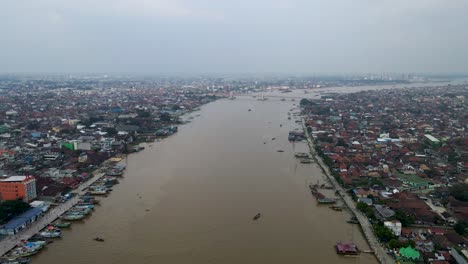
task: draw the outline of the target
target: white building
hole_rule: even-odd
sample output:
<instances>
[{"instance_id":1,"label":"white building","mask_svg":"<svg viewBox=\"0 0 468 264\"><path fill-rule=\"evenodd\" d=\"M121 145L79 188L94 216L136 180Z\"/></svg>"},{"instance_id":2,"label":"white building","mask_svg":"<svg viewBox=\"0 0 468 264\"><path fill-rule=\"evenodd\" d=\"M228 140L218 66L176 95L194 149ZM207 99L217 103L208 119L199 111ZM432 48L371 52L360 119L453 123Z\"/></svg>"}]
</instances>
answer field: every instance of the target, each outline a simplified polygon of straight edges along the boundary
<instances>
[{"instance_id":1,"label":"white building","mask_svg":"<svg viewBox=\"0 0 468 264\"><path fill-rule=\"evenodd\" d=\"M393 231L393 232L396 236L400 236L401 234L402 229L402 225L400 221L396 220L391 220L393 221L386 221L384 222L384 226L385 226L391 230Z\"/></svg>"}]
</instances>

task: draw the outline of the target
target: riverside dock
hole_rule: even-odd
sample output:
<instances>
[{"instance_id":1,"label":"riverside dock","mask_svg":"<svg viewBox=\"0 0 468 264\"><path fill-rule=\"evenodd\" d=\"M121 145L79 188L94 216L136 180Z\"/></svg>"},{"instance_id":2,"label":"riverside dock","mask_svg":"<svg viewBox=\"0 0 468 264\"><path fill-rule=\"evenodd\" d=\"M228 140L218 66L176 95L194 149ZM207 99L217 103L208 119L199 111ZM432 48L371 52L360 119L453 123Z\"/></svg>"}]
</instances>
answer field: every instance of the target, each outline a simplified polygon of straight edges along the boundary
<instances>
[{"instance_id":1,"label":"riverside dock","mask_svg":"<svg viewBox=\"0 0 468 264\"><path fill-rule=\"evenodd\" d=\"M17 234L9 236L4 239L0 241L0 255L2 256L8 252L16 246L21 243L22 240L27 240L41 231L67 211L75 205L77 204L80 199L80 196L85 194L87 188L98 180L106 174L97 170L93 177L78 187L75 191L76 195L67 201L62 203L46 212L43 216L33 223L26 228L18 232Z\"/></svg>"}]
</instances>

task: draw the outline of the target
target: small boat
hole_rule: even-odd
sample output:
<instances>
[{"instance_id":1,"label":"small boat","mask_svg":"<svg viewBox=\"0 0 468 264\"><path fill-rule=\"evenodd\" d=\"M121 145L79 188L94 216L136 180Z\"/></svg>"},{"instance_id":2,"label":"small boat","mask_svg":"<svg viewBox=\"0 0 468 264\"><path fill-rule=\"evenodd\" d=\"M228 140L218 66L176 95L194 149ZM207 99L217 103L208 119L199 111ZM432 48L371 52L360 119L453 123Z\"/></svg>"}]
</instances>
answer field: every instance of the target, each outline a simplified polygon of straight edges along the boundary
<instances>
[{"instance_id":1,"label":"small boat","mask_svg":"<svg viewBox=\"0 0 468 264\"><path fill-rule=\"evenodd\" d=\"M62 221L52 224L56 227L63 228L67 228L71 226L71 223L69 222L60 222Z\"/></svg>"},{"instance_id":2,"label":"small boat","mask_svg":"<svg viewBox=\"0 0 468 264\"><path fill-rule=\"evenodd\" d=\"M272 140L275 140L277 138L272 138Z\"/></svg>"},{"instance_id":3,"label":"small boat","mask_svg":"<svg viewBox=\"0 0 468 264\"><path fill-rule=\"evenodd\" d=\"M325 198L327 197L323 198L317 199L318 203L321 204L331 204L336 203L336 200L331 198Z\"/></svg>"},{"instance_id":4,"label":"small boat","mask_svg":"<svg viewBox=\"0 0 468 264\"><path fill-rule=\"evenodd\" d=\"M343 209L343 207L341 206L330 206L330 208L336 211L342 211Z\"/></svg>"},{"instance_id":5,"label":"small boat","mask_svg":"<svg viewBox=\"0 0 468 264\"><path fill-rule=\"evenodd\" d=\"M346 223L355 224L359 224L359 221L357 220L351 219L346 221L348 222Z\"/></svg>"},{"instance_id":6,"label":"small boat","mask_svg":"<svg viewBox=\"0 0 468 264\"><path fill-rule=\"evenodd\" d=\"M312 163L312 160L311 159L303 159L299 162L304 164L308 164Z\"/></svg>"},{"instance_id":7,"label":"small boat","mask_svg":"<svg viewBox=\"0 0 468 264\"><path fill-rule=\"evenodd\" d=\"M0 261L1 264L26 264L30 263L30 259L28 258L1 258Z\"/></svg>"},{"instance_id":8,"label":"small boat","mask_svg":"<svg viewBox=\"0 0 468 264\"><path fill-rule=\"evenodd\" d=\"M305 153L301 153L297 152L299 153L295 153L295 157L300 158L309 158L309 154Z\"/></svg>"},{"instance_id":9,"label":"small boat","mask_svg":"<svg viewBox=\"0 0 468 264\"><path fill-rule=\"evenodd\" d=\"M249 113L251 110L252 109L248 109Z\"/></svg>"},{"instance_id":10,"label":"small boat","mask_svg":"<svg viewBox=\"0 0 468 264\"><path fill-rule=\"evenodd\" d=\"M277 150L277 152L284 152L284 150Z\"/></svg>"},{"instance_id":11,"label":"small boat","mask_svg":"<svg viewBox=\"0 0 468 264\"><path fill-rule=\"evenodd\" d=\"M98 242L104 242L104 239L99 237L95 237L97 238L92 239Z\"/></svg>"},{"instance_id":12,"label":"small boat","mask_svg":"<svg viewBox=\"0 0 468 264\"><path fill-rule=\"evenodd\" d=\"M56 230L49 230L47 231L43 231L39 233L39 237L40 236L44 238L56 238L61 237L61 232Z\"/></svg>"},{"instance_id":13,"label":"small boat","mask_svg":"<svg viewBox=\"0 0 468 264\"><path fill-rule=\"evenodd\" d=\"M258 212L253 218L253 220L258 220L261 216L260 212L259 214Z\"/></svg>"},{"instance_id":14,"label":"small boat","mask_svg":"<svg viewBox=\"0 0 468 264\"><path fill-rule=\"evenodd\" d=\"M70 221L75 221L83 219L86 216L82 214L66 214L60 218L62 218L62 219Z\"/></svg>"}]
</instances>

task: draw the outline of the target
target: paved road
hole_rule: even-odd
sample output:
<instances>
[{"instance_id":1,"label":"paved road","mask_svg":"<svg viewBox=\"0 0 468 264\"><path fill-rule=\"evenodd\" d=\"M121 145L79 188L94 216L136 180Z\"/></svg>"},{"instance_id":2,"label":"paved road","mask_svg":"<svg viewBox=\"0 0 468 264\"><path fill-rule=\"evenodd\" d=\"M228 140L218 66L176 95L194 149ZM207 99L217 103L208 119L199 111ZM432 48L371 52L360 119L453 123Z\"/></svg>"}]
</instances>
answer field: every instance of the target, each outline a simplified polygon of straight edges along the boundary
<instances>
[{"instance_id":1,"label":"paved road","mask_svg":"<svg viewBox=\"0 0 468 264\"><path fill-rule=\"evenodd\" d=\"M23 240L28 239L36 234L68 210L78 202L80 198L79 196L84 194L86 191L85 189L93 183L104 175L103 173L97 173L94 177L80 185L75 192L79 195L76 195L69 200L64 203L61 203L57 206L51 209L43 216L38 219L38 220L16 234L17 235L10 236L0 241L0 255L2 256L17 245Z\"/></svg>"},{"instance_id":2,"label":"paved road","mask_svg":"<svg viewBox=\"0 0 468 264\"><path fill-rule=\"evenodd\" d=\"M383 247L378 241L373 232L372 227L367 218L359 211L357 209L353 200L336 180L332 175L328 167L324 164L322 160L315 151L314 145L310 135L307 131L305 124L303 119L303 128L306 133L309 146L311 152L314 158L318 163L327 177L336 190L338 190L340 195L347 206L357 218L361 226L363 232L367 240L370 247L374 253L381 264L385 264L396 263L394 259L386 253L386 251Z\"/></svg>"}]
</instances>

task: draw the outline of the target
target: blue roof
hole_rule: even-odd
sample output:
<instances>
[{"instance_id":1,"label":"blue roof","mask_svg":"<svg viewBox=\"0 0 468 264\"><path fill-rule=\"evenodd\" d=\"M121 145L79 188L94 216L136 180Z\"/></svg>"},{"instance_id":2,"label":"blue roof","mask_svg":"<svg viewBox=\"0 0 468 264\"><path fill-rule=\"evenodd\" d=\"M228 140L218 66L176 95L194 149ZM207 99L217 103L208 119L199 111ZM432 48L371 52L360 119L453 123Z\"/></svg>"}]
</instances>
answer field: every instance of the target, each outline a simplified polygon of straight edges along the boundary
<instances>
[{"instance_id":1,"label":"blue roof","mask_svg":"<svg viewBox=\"0 0 468 264\"><path fill-rule=\"evenodd\" d=\"M2 229L15 229L23 225L29 220L33 218L42 213L42 209L40 208L32 208L27 211L15 217L2 227Z\"/></svg>"}]
</instances>

